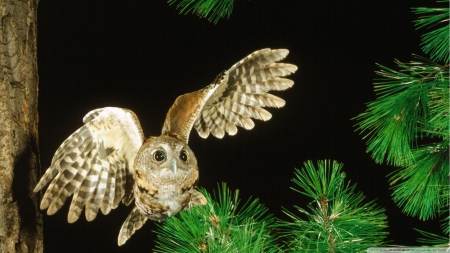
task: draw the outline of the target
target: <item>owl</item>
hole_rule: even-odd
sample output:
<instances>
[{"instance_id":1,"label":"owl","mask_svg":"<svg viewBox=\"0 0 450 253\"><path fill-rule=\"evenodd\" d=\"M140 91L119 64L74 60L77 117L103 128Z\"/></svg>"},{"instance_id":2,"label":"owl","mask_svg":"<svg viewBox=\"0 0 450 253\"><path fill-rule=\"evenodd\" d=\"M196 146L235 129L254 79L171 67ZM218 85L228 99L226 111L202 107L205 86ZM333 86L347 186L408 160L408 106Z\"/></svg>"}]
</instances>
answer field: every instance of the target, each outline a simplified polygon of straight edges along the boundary
<instances>
[{"instance_id":1,"label":"owl","mask_svg":"<svg viewBox=\"0 0 450 253\"><path fill-rule=\"evenodd\" d=\"M195 189L199 178L199 171L194 153L188 145L189 135L193 127L203 139L211 135L222 139L225 134L236 135L238 126L248 130L254 127L253 119L268 121L272 115L262 107L284 107L285 101L267 92L274 90L284 90L293 86L294 82L283 77L295 72L297 67L291 64L277 62L285 58L290 51L283 49L263 49L254 52L233 65L230 69L222 72L211 84L200 90L179 96L167 113L160 136L145 138L137 117L131 110L113 107L92 110L83 119L84 125L67 138L56 151L50 166L35 187L34 192L38 192L51 181L41 201L40 208L47 209L48 216L56 213L73 194L68 215L68 223L76 222L84 209L85 216L88 221L94 220L99 210L105 215L121 203L129 205L134 201L135 205L123 224L119 233L118 244L123 245L147 220L162 221L175 214L192 206L206 204L206 197Z\"/></svg>"}]
</instances>

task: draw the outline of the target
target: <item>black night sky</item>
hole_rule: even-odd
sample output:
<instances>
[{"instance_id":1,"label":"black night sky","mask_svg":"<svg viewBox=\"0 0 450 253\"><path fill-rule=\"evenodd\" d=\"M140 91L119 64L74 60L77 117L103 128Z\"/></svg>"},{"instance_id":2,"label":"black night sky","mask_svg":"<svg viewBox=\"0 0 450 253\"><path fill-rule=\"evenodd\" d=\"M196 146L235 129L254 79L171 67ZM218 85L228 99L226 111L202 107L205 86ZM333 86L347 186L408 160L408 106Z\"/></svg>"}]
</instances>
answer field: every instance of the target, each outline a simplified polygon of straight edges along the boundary
<instances>
[{"instance_id":1,"label":"black night sky","mask_svg":"<svg viewBox=\"0 0 450 253\"><path fill-rule=\"evenodd\" d=\"M236 0L230 20L222 20L216 25L192 15L179 15L174 6L169 6L165 0L130 0L124 1L88 0L69 1L53 0L40 0L38 14L38 62L40 79L39 122L41 161L43 171L49 166L53 155L60 144L81 125L83 116L92 109L110 106L130 108L139 118L146 137L159 135L168 109L179 95L200 89L207 85L221 72L253 51L264 48L286 48L291 51L285 62L296 64L300 69L290 77L296 82L293 88L276 94L288 102L283 109L268 109L274 115L269 122L255 121L256 127L250 131L240 128L236 136L226 136L221 141L210 136L206 141L192 131L189 144L199 160L200 186L212 191L223 180L233 189L240 188L240 195L244 200L251 196L259 198L278 218L288 219L281 211L281 205L294 211L293 205L305 207L309 200L290 189L295 168L300 168L306 160L332 159L343 163L347 176L369 200L377 199L378 205L385 207L388 218L391 244L400 245L417 245L415 240L419 235L413 228L439 232L438 220L424 222L404 215L391 198L387 176L395 168L376 164L366 152L366 144L355 130L353 118L365 110L365 103L375 99L372 82L375 77L376 63L395 68L393 60L410 61L412 53L423 54L420 48L420 36L424 31L415 31L410 7L437 5L432 1L342 1ZM149 221L122 247L117 247L117 238L121 225L132 208L121 205L106 216L99 214L94 222L87 222L83 215L75 224L67 224L67 212L70 202L54 216L44 215L44 236L45 252L150 252L154 245L156 225Z\"/></svg>"}]
</instances>

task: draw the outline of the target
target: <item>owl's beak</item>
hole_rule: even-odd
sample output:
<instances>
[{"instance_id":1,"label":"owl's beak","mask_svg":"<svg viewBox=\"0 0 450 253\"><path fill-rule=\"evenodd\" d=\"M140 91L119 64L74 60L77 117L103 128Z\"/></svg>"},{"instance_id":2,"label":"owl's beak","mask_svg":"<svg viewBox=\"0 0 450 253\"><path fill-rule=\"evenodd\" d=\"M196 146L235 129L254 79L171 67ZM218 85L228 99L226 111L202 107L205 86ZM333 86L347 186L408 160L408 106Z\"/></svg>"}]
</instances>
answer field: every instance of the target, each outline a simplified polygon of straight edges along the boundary
<instances>
[{"instance_id":1,"label":"owl's beak","mask_svg":"<svg viewBox=\"0 0 450 253\"><path fill-rule=\"evenodd\" d=\"M176 160L174 157L172 160L172 165L171 169L175 174L177 171L177 165Z\"/></svg>"}]
</instances>

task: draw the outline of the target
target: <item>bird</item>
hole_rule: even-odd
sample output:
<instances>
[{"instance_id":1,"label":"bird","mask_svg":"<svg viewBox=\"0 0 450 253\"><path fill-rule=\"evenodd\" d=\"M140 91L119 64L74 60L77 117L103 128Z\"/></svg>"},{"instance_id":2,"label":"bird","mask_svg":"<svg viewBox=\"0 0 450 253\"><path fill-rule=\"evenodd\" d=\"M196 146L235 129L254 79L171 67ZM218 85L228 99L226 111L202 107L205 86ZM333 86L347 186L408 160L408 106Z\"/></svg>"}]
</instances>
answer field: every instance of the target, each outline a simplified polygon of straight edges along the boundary
<instances>
[{"instance_id":1,"label":"bird","mask_svg":"<svg viewBox=\"0 0 450 253\"><path fill-rule=\"evenodd\" d=\"M284 90L292 87L295 82L284 77L297 71L297 65L279 62L289 54L288 49L276 49L264 48L250 54L216 77L213 82L204 88L178 97L168 111L163 125L161 135L145 138L137 116L132 110L115 107L106 107L90 111L83 118L83 125L65 140L56 151L50 165L35 187L34 192L39 192L49 183L40 203L40 209L47 209L47 215L53 215L63 206L68 198L73 195L67 217L69 224L77 221L84 209L86 220L91 221L95 219L99 211L106 215L119 206L120 202L126 205L135 204L119 231L118 246L122 245L149 220L161 222L181 211L197 205L205 205L207 201L204 195L196 189L199 178L199 170L196 158L188 143L190 133L193 127L200 136L206 139L210 134L215 137L221 139L227 134L231 136L236 134L238 130L237 126L249 130L255 126L252 119L268 121L273 115L262 107L281 108L286 101L268 92Z\"/></svg>"}]
</instances>

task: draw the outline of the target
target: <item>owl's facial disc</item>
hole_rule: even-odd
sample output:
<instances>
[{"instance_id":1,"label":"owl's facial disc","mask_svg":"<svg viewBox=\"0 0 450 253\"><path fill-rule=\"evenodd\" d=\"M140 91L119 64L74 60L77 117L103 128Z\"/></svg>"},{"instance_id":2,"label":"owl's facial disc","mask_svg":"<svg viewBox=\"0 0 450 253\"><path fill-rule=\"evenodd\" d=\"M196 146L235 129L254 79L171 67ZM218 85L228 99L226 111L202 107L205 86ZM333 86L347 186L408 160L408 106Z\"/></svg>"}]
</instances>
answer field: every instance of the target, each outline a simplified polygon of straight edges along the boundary
<instances>
[{"instance_id":1,"label":"owl's facial disc","mask_svg":"<svg viewBox=\"0 0 450 253\"><path fill-rule=\"evenodd\" d=\"M135 178L137 182L144 180L150 180L154 182L151 178L158 175L162 179L167 178L167 180L174 180L179 177L186 178L186 173L190 173L190 171L197 171L197 161L193 152L186 143L176 138L169 136L163 135L158 137L152 137L146 140L140 149L135 159L135 172L136 170Z\"/></svg>"}]
</instances>

